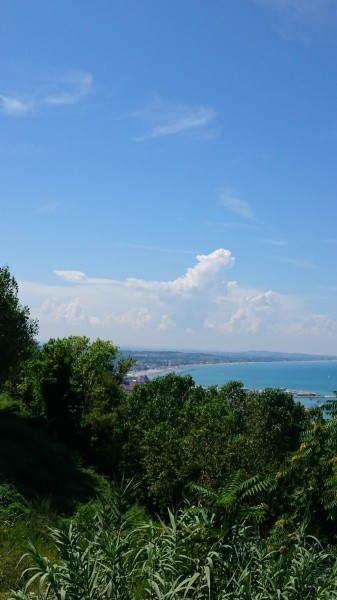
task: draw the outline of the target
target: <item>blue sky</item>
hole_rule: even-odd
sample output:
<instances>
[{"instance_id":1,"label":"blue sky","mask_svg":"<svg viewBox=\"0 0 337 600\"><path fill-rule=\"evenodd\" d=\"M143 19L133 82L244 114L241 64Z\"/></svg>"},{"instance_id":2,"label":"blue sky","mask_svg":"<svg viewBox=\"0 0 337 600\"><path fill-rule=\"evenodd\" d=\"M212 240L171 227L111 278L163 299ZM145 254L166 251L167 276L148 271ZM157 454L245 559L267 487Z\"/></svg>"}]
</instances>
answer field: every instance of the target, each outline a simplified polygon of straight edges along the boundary
<instances>
[{"instance_id":1,"label":"blue sky","mask_svg":"<svg viewBox=\"0 0 337 600\"><path fill-rule=\"evenodd\" d=\"M40 322L40 339L77 334L113 340L117 345L184 349L233 350L261 349L294 352L337 354L337 6L335 0L132 0L67 1L3 0L0 27L0 264L7 264L20 285L20 299Z\"/></svg>"}]
</instances>

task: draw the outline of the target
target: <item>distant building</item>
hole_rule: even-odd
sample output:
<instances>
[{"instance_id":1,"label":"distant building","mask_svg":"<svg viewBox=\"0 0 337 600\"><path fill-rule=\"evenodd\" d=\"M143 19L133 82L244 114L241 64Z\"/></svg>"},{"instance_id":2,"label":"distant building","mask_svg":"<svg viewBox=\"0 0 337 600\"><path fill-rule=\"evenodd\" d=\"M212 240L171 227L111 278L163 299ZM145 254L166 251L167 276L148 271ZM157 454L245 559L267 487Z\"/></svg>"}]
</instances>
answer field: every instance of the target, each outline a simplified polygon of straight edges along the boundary
<instances>
[{"instance_id":1,"label":"distant building","mask_svg":"<svg viewBox=\"0 0 337 600\"><path fill-rule=\"evenodd\" d=\"M150 381L149 377L146 375L138 375L133 376L129 376L124 379L122 385L123 389L127 392L132 392L134 388L138 385L141 385L146 383Z\"/></svg>"}]
</instances>

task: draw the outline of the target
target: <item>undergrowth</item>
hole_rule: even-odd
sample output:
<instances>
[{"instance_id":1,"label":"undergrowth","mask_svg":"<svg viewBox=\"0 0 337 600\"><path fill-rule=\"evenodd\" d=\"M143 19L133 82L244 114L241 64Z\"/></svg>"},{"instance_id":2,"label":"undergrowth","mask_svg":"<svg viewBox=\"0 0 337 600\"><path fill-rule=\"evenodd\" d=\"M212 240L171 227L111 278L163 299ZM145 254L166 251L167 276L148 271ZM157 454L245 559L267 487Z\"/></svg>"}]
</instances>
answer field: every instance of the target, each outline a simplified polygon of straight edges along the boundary
<instances>
[{"instance_id":1,"label":"undergrowth","mask_svg":"<svg viewBox=\"0 0 337 600\"><path fill-rule=\"evenodd\" d=\"M49 541L55 549L52 553L45 553L32 544L23 559L22 587L11 594L10 600L145 600L183 600L325 600L337 598L337 562L334 554L324 549L318 540L299 528L289 548L270 549L267 542L261 539L256 528L244 523L233 527L224 535L215 524L214 515L199 506L187 506L174 514L169 511L167 521L136 520L139 514L126 511L125 496L128 488L113 486L110 497L106 496L95 505L90 528L82 513L79 518L63 527L49 529Z\"/></svg>"}]
</instances>

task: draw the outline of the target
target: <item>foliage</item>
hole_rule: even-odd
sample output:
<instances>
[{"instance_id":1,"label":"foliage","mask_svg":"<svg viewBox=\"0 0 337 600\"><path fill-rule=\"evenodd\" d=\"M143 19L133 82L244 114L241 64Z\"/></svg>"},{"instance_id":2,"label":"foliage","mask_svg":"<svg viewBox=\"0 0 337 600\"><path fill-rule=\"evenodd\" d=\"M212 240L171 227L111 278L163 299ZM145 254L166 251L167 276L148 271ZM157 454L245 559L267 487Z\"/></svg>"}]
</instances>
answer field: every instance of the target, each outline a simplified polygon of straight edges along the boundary
<instances>
[{"instance_id":1,"label":"foliage","mask_svg":"<svg viewBox=\"0 0 337 600\"><path fill-rule=\"evenodd\" d=\"M317 539L303 534L297 536L292 547L288 552L270 549L251 531L243 526L237 526L233 531L233 539L227 544L223 554L222 577L224 584L222 592L219 596L222 600L318 600L337 598L337 587L336 582L337 566L336 557L324 549Z\"/></svg>"},{"instance_id":2,"label":"foliage","mask_svg":"<svg viewBox=\"0 0 337 600\"><path fill-rule=\"evenodd\" d=\"M279 517L277 522L282 523L282 529L292 532L297 523L305 521L311 532L336 544L337 508L337 401L333 400L327 403L315 417L310 427L301 435L301 444L277 473Z\"/></svg>"},{"instance_id":3,"label":"foliage","mask_svg":"<svg viewBox=\"0 0 337 600\"><path fill-rule=\"evenodd\" d=\"M223 531L227 531L238 522L249 521L259 523L263 521L268 513L268 505L262 499L266 500L268 491L269 492L275 488L275 482L271 477L267 478L263 478L258 475L248 478L243 470L237 470L223 487L216 491L206 485L191 483L190 487L197 495L198 501L212 510L219 526ZM252 503L252 498L256 501Z\"/></svg>"},{"instance_id":4,"label":"foliage","mask_svg":"<svg viewBox=\"0 0 337 600\"><path fill-rule=\"evenodd\" d=\"M0 404L0 484L13 484L18 491L27 499L33 499L37 497L50 498L51 503L55 509L61 512L68 512L73 509L77 502L86 500L96 493L97 476L79 467L76 457L63 447L54 443L42 429L35 424L25 415L20 413L18 402L3 401Z\"/></svg>"},{"instance_id":5,"label":"foliage","mask_svg":"<svg viewBox=\"0 0 337 600\"><path fill-rule=\"evenodd\" d=\"M299 445L301 434L309 424L308 414L302 404L294 402L292 395L282 390L268 389L268 388L259 393L250 394L249 411L249 424L251 429L254 448L254 457L250 458L255 472L263 472L268 464L268 472L276 470L290 452L294 452Z\"/></svg>"},{"instance_id":6,"label":"foliage","mask_svg":"<svg viewBox=\"0 0 337 600\"><path fill-rule=\"evenodd\" d=\"M11 274L7 266L0 268L0 387L11 376L13 377L16 369L21 361L29 356L35 345L34 338L37 333L38 326L36 321L31 319L28 307L20 305L18 297L18 285L15 279Z\"/></svg>"},{"instance_id":7,"label":"foliage","mask_svg":"<svg viewBox=\"0 0 337 600\"><path fill-rule=\"evenodd\" d=\"M28 509L26 500L24 498L13 484L6 482L0 483L0 521L3 527L11 527L15 522L26 514Z\"/></svg>"},{"instance_id":8,"label":"foliage","mask_svg":"<svg viewBox=\"0 0 337 600\"><path fill-rule=\"evenodd\" d=\"M127 359L118 360L118 349L109 341L96 340L92 342L85 336L72 336L64 339L51 339L44 345L30 362L27 370L17 388L17 392L32 414L44 416L49 430L57 440L64 443L70 448L79 450L90 462L94 462L97 467L111 472L114 461L112 428L113 422L113 411L118 405L123 395L120 383L133 362Z\"/></svg>"},{"instance_id":9,"label":"foliage","mask_svg":"<svg viewBox=\"0 0 337 600\"><path fill-rule=\"evenodd\" d=\"M230 382L219 389L196 386L190 376L184 377L172 373L136 388L132 395L123 399L117 411L116 424L121 444L120 455L120 466L128 476L138 476L142 484L143 499L152 510L161 510L167 505L177 506L188 491L190 482L199 483L216 491L222 488L239 469L246 473L248 478L259 474L268 478L299 445L301 433L308 425L309 420L303 406L295 403L291 395L279 390L266 390L262 393L246 392L240 382Z\"/></svg>"},{"instance_id":10,"label":"foliage","mask_svg":"<svg viewBox=\"0 0 337 600\"><path fill-rule=\"evenodd\" d=\"M55 545L56 555L52 558L43 555L32 545L27 555L30 565L23 572L24 585L22 590L12 592L10 600L58 600L62 598L72 600L84 599L89 600L144 600L148 599L233 600L317 600L337 598L337 562L335 556L325 550L318 540L300 531L288 552L269 549L255 530L243 524L236 524L226 537L217 531L212 513L199 507L186 506L175 514L169 511L167 521L146 521L137 525L130 522L122 510L125 491L114 488L109 502L101 503L94 516L94 525L90 535L85 537L74 523L63 529L52 528L50 535Z\"/></svg>"}]
</instances>

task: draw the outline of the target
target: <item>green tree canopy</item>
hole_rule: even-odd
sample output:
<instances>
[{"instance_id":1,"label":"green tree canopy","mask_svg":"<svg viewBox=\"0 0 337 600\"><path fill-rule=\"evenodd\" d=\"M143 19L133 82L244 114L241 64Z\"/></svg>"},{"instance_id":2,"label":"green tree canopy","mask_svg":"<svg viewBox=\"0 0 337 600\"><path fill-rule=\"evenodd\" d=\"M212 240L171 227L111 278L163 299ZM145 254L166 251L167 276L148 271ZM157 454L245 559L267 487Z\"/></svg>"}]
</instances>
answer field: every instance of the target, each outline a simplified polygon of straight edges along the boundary
<instances>
[{"instance_id":1,"label":"green tree canopy","mask_svg":"<svg viewBox=\"0 0 337 600\"><path fill-rule=\"evenodd\" d=\"M114 412L124 395L121 385L123 378L133 363L132 359L120 359L118 348L111 342L98 339L92 342L86 336L71 336L66 338L53 338L41 347L29 364L25 378L22 382L19 392L23 400L35 416L43 416L46 420L49 429L59 441L82 452L94 462L100 461L102 468L108 469L113 457L114 436L112 431ZM107 455L111 456L108 461Z\"/></svg>"},{"instance_id":2,"label":"green tree canopy","mask_svg":"<svg viewBox=\"0 0 337 600\"><path fill-rule=\"evenodd\" d=\"M35 346L34 338L38 330L38 326L37 321L30 318L28 307L20 305L18 294L18 285L15 279L11 274L8 267L6 266L0 268L0 387L23 359L27 357Z\"/></svg>"}]
</instances>

